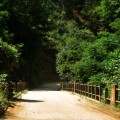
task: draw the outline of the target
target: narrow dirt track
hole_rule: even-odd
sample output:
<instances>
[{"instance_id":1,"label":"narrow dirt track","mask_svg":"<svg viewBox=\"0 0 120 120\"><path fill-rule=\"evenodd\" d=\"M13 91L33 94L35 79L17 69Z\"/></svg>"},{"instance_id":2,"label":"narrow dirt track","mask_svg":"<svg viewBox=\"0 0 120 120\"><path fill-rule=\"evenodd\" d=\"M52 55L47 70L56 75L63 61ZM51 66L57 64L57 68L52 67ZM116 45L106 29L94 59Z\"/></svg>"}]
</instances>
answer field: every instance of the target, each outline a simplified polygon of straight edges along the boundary
<instances>
[{"instance_id":1,"label":"narrow dirt track","mask_svg":"<svg viewBox=\"0 0 120 120\"><path fill-rule=\"evenodd\" d=\"M6 118L0 120L4 120L4 119L8 120L118 120L105 114L101 112L89 107L84 105L83 102L81 102L79 95L64 91L57 91L59 88L59 84L57 83L52 83L50 84L46 84L42 86L38 89L32 91L28 91L28 93L22 96L22 99L18 102L14 108L9 108L8 110L8 114L4 117Z\"/></svg>"}]
</instances>

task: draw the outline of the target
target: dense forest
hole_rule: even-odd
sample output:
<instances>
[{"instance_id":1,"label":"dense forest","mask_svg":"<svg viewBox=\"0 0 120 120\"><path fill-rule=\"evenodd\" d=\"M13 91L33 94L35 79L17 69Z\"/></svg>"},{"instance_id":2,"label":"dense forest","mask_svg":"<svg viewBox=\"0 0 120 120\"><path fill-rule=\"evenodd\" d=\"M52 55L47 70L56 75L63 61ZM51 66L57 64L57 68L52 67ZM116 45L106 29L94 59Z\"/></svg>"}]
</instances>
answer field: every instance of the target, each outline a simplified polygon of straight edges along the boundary
<instances>
[{"instance_id":1,"label":"dense forest","mask_svg":"<svg viewBox=\"0 0 120 120\"><path fill-rule=\"evenodd\" d=\"M29 87L36 87L41 84L47 82L60 81L64 81L77 82L91 84L100 85L108 87L112 84L120 85L120 0L33 0L35 1L27 0L0 0L0 90L0 114L3 112L5 107L8 103L9 99L8 95L11 82L17 82L20 80L25 81Z\"/></svg>"},{"instance_id":2,"label":"dense forest","mask_svg":"<svg viewBox=\"0 0 120 120\"><path fill-rule=\"evenodd\" d=\"M111 83L120 84L120 31L120 0L33 0L35 1L27 0L1 0L0 3L0 81L17 81L22 80L26 82L31 86L40 84L44 82L51 81L55 81L60 79L64 81L74 81L84 83L95 84L99 85L102 84L107 86L111 84Z\"/></svg>"}]
</instances>

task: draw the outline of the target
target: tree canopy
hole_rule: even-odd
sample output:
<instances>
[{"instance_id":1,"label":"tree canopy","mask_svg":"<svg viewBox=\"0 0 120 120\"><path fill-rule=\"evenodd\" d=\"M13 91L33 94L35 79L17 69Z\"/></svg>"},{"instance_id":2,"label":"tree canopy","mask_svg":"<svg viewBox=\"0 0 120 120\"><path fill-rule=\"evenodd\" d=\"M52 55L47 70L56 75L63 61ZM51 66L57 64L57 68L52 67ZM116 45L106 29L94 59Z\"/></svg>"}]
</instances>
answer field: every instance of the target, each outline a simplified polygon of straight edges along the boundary
<instances>
[{"instance_id":1,"label":"tree canopy","mask_svg":"<svg viewBox=\"0 0 120 120\"><path fill-rule=\"evenodd\" d=\"M25 80L27 82L31 85L40 83L54 79L58 79L57 73L62 80L73 81L78 81L83 83L100 84L105 84L107 85L113 83L120 84L119 81L119 64L120 30L120 4L119 0L54 0L36 0L32 1L28 0L11 0L13 1L5 0L1 0L0 3L0 75L8 74L8 79L15 81L21 79Z\"/></svg>"}]
</instances>

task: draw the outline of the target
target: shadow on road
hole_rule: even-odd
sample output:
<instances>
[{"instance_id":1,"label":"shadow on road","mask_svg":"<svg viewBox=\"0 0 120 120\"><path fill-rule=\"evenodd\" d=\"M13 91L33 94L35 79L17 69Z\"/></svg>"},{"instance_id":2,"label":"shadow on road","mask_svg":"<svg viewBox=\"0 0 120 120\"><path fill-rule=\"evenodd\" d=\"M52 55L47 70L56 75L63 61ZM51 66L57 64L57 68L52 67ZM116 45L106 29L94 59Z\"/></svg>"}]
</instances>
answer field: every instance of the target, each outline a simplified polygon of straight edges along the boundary
<instances>
[{"instance_id":1,"label":"shadow on road","mask_svg":"<svg viewBox=\"0 0 120 120\"><path fill-rule=\"evenodd\" d=\"M15 101L22 102L32 102L30 103L39 102L45 102L41 100L37 100L25 99L18 99Z\"/></svg>"}]
</instances>

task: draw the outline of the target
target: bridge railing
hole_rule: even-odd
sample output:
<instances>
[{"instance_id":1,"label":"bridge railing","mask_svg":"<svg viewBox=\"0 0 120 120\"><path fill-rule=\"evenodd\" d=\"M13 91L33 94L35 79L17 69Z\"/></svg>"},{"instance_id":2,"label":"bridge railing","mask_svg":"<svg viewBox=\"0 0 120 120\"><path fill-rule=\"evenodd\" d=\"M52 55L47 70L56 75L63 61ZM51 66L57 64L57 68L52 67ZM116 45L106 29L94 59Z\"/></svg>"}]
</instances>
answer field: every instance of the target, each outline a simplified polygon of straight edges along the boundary
<instances>
[{"instance_id":1,"label":"bridge railing","mask_svg":"<svg viewBox=\"0 0 120 120\"><path fill-rule=\"evenodd\" d=\"M26 83L21 81L17 82L10 82L9 84L6 82L0 82L0 93L5 92L5 95L9 98L11 98L13 96L13 92L18 92L22 91L26 89Z\"/></svg>"},{"instance_id":2,"label":"bridge railing","mask_svg":"<svg viewBox=\"0 0 120 120\"><path fill-rule=\"evenodd\" d=\"M117 85L112 85L110 90L107 89L109 88L105 88L101 86L93 85L86 84L74 83L63 82L62 84L61 82L61 89L64 90L73 92L77 93L81 95L83 95L90 98L94 99L100 102L102 102L113 105L118 104L116 105L120 104L120 88L119 90Z\"/></svg>"},{"instance_id":3,"label":"bridge railing","mask_svg":"<svg viewBox=\"0 0 120 120\"><path fill-rule=\"evenodd\" d=\"M117 96L118 94L116 102L118 104L120 104L120 89L117 89Z\"/></svg>"},{"instance_id":4,"label":"bridge railing","mask_svg":"<svg viewBox=\"0 0 120 120\"><path fill-rule=\"evenodd\" d=\"M102 90L101 86L91 85L84 84L74 83L62 83L61 87L62 85L62 90L65 90L75 92L88 97L96 100L101 101L102 95Z\"/></svg>"}]
</instances>

